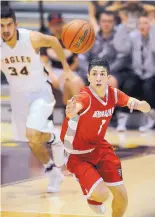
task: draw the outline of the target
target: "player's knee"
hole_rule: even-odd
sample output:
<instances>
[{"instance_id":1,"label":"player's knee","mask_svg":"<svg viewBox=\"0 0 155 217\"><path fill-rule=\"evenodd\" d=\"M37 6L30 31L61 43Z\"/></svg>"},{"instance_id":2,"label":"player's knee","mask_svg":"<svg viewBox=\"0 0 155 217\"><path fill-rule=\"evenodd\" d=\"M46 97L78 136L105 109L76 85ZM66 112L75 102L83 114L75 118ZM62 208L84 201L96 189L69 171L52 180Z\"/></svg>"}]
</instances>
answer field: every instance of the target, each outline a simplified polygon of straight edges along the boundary
<instances>
[{"instance_id":1,"label":"player's knee","mask_svg":"<svg viewBox=\"0 0 155 217\"><path fill-rule=\"evenodd\" d=\"M35 143L33 144L37 143L40 143L42 139L42 133L38 131L31 129L27 129L26 132L26 136L28 139L30 143Z\"/></svg>"},{"instance_id":2,"label":"player's knee","mask_svg":"<svg viewBox=\"0 0 155 217\"><path fill-rule=\"evenodd\" d=\"M102 202L106 201L107 200L109 196L109 192L107 188L104 188L106 189L102 189L99 193L98 191L98 194L96 198L97 201Z\"/></svg>"},{"instance_id":3,"label":"player's knee","mask_svg":"<svg viewBox=\"0 0 155 217\"><path fill-rule=\"evenodd\" d=\"M105 184L100 183L100 185L96 188L92 194L92 198L96 201L99 202L103 202L107 200L109 196L109 191Z\"/></svg>"}]
</instances>

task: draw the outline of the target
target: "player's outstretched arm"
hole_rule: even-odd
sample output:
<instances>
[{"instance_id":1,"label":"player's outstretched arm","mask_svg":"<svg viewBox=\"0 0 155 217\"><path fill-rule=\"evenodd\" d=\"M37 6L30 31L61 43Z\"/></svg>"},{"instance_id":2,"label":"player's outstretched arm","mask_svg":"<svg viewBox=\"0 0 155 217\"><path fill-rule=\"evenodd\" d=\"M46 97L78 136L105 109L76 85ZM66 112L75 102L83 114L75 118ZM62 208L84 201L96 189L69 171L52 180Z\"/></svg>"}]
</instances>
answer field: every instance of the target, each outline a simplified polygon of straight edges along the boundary
<instances>
[{"instance_id":1,"label":"player's outstretched arm","mask_svg":"<svg viewBox=\"0 0 155 217\"><path fill-rule=\"evenodd\" d=\"M65 72L69 72L70 70L70 68L66 60L64 52L62 47L59 41L55 36L51 36L43 34L39 32L33 31L31 31L30 35L30 39L33 47L34 47L35 50L40 49L42 47L52 47L56 53L62 64L63 68Z\"/></svg>"},{"instance_id":2,"label":"player's outstretched arm","mask_svg":"<svg viewBox=\"0 0 155 217\"><path fill-rule=\"evenodd\" d=\"M73 98L67 101L66 112L67 117L71 119L72 118L74 118L83 107L81 103L77 103L75 99Z\"/></svg>"},{"instance_id":3,"label":"player's outstretched arm","mask_svg":"<svg viewBox=\"0 0 155 217\"><path fill-rule=\"evenodd\" d=\"M144 113L146 113L150 111L151 109L150 105L145 101L141 101L134 98L130 97L128 101L127 105L130 110L130 113L134 111L132 110L138 110Z\"/></svg>"}]
</instances>

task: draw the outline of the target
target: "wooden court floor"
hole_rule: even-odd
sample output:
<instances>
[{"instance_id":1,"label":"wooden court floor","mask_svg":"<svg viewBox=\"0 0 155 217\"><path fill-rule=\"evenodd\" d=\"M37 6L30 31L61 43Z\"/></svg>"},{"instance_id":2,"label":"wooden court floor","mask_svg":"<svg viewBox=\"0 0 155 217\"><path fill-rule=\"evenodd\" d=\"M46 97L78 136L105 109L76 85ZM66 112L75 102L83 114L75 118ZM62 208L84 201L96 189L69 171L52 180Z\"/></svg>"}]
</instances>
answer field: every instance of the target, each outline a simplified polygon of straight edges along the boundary
<instances>
[{"instance_id":1,"label":"wooden court floor","mask_svg":"<svg viewBox=\"0 0 155 217\"><path fill-rule=\"evenodd\" d=\"M56 194L47 194L46 191L47 181L42 167L33 156L25 143L17 143L12 140L12 133L11 124L7 122L3 122L1 125L1 159L2 165L1 172L2 176L1 199L1 213L2 217L81 217L88 217L99 216L90 210L82 193L77 181L64 169L65 179L61 186L61 191ZM114 128L109 128L106 137L114 146L116 153L121 158L122 162L124 180L129 196L129 205L126 213L124 217L155 217L155 130L145 134L141 134L137 131L128 131L124 133L117 133ZM104 217L111 217L111 207L112 195L105 204L106 210Z\"/></svg>"}]
</instances>

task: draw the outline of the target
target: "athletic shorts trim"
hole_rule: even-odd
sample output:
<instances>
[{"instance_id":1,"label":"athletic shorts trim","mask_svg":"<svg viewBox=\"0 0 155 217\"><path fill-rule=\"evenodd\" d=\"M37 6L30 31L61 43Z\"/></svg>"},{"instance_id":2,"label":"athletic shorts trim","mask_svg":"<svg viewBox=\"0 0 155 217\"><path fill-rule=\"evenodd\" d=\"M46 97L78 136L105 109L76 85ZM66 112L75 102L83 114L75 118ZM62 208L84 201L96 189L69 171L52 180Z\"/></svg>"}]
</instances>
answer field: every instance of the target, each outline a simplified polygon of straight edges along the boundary
<instances>
[{"instance_id":1,"label":"athletic shorts trim","mask_svg":"<svg viewBox=\"0 0 155 217\"><path fill-rule=\"evenodd\" d=\"M120 182L116 182L110 183L106 182L104 183L108 186L118 186L123 184L125 182L122 181L118 181Z\"/></svg>"},{"instance_id":2,"label":"athletic shorts trim","mask_svg":"<svg viewBox=\"0 0 155 217\"><path fill-rule=\"evenodd\" d=\"M99 184L104 180L101 178L99 178L92 186L89 191L87 195L86 194L86 198L89 198L92 194L94 190L98 185Z\"/></svg>"}]
</instances>

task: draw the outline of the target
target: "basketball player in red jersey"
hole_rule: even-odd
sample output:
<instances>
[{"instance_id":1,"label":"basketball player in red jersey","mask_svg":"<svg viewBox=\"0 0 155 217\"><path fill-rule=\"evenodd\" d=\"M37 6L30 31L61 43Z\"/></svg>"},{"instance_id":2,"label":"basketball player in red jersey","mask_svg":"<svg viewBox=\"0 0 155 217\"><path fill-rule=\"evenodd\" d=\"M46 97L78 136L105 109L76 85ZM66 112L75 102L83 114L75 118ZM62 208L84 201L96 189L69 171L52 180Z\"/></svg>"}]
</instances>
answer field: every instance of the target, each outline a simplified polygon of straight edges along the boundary
<instances>
[{"instance_id":1,"label":"basketball player in red jersey","mask_svg":"<svg viewBox=\"0 0 155 217\"><path fill-rule=\"evenodd\" d=\"M105 134L109 123L116 105L121 106L127 106L131 112L135 109L145 113L150 111L150 105L145 101L140 101L127 95L119 90L111 87L107 85L108 81L110 68L108 62L105 60L100 59L96 60L92 60L89 65L88 72L88 80L91 86L83 88L77 96L68 101L66 109L66 113L67 117L64 121L61 133L61 138L64 144L66 152L69 154L67 165L68 170L75 175L78 180L91 208L96 212L100 214L104 212L104 207L102 203L108 199L109 193L108 189L112 192L113 196L112 209L112 217L122 217L126 210L128 201L126 189L123 183L121 164L119 159L114 152L112 145L105 140Z\"/></svg>"}]
</instances>

